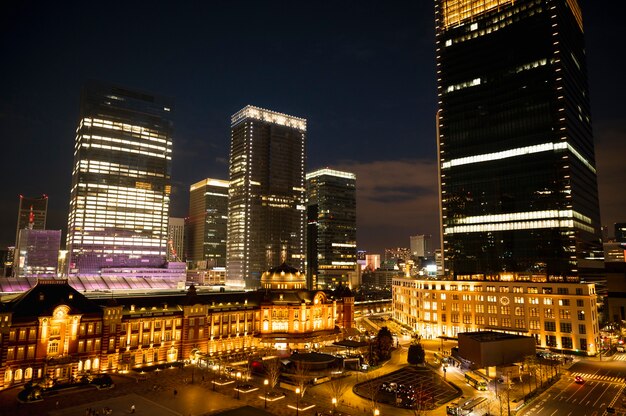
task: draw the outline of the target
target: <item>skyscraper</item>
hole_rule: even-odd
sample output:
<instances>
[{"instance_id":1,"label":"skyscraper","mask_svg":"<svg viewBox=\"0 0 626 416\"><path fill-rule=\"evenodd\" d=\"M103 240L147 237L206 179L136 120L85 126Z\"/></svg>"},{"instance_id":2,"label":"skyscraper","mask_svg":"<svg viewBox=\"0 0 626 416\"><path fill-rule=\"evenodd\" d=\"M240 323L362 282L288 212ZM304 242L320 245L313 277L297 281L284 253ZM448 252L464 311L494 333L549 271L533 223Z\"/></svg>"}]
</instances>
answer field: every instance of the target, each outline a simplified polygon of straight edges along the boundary
<instances>
[{"instance_id":1,"label":"skyscraper","mask_svg":"<svg viewBox=\"0 0 626 416\"><path fill-rule=\"evenodd\" d=\"M80 118L76 134L67 242L70 257L69 268L72 274L97 273L102 267L158 267L164 265L166 256L168 217L171 187L170 183L173 125L171 118L173 103L171 99L108 84L92 81L84 86L81 97Z\"/></svg>"},{"instance_id":2,"label":"skyscraper","mask_svg":"<svg viewBox=\"0 0 626 416\"><path fill-rule=\"evenodd\" d=\"M227 285L238 286L258 287L260 283L260 274L284 261L301 271L304 266L305 254L305 187L304 183L306 120L296 117L252 106L247 106L231 117L230 179L227 251Z\"/></svg>"},{"instance_id":3,"label":"skyscraper","mask_svg":"<svg viewBox=\"0 0 626 416\"><path fill-rule=\"evenodd\" d=\"M410 236L410 244L411 256L418 258L419 257L429 257L433 256L432 243L431 238L432 240L432 235L417 235L413 236Z\"/></svg>"},{"instance_id":4,"label":"skyscraper","mask_svg":"<svg viewBox=\"0 0 626 416\"><path fill-rule=\"evenodd\" d=\"M189 215L187 219L187 231L188 235L187 260L193 263L194 267L198 267L203 269L215 267L226 267L226 248L228 213L228 200L229 182L224 180L207 178L191 185L190 192Z\"/></svg>"},{"instance_id":5,"label":"skyscraper","mask_svg":"<svg viewBox=\"0 0 626 416\"><path fill-rule=\"evenodd\" d=\"M20 196L18 214L16 236L15 241L16 247L19 243L19 238L20 230L27 229L44 230L46 227L46 223L48 200L47 195L43 195L39 198Z\"/></svg>"},{"instance_id":6,"label":"skyscraper","mask_svg":"<svg viewBox=\"0 0 626 416\"><path fill-rule=\"evenodd\" d=\"M320 288L331 288L340 283L350 285L356 276L356 177L353 173L334 170L326 168L306 174L307 196L307 284L309 289Z\"/></svg>"},{"instance_id":7,"label":"skyscraper","mask_svg":"<svg viewBox=\"0 0 626 416\"><path fill-rule=\"evenodd\" d=\"M585 259L600 253L600 227L594 150L589 105L581 9L575 0L436 0L436 44L439 109L437 113L443 244L445 268L455 275L508 271L538 273L553 275L577 275Z\"/></svg>"},{"instance_id":8,"label":"skyscraper","mask_svg":"<svg viewBox=\"0 0 626 416\"><path fill-rule=\"evenodd\" d=\"M184 258L184 240L185 218L170 217L168 224L167 260L169 262L182 262Z\"/></svg>"},{"instance_id":9,"label":"skyscraper","mask_svg":"<svg viewBox=\"0 0 626 416\"><path fill-rule=\"evenodd\" d=\"M61 230L55 230L31 229L27 228L19 231L19 244L15 250L15 261L13 271L15 277L56 277L57 273L58 261L61 237Z\"/></svg>"}]
</instances>

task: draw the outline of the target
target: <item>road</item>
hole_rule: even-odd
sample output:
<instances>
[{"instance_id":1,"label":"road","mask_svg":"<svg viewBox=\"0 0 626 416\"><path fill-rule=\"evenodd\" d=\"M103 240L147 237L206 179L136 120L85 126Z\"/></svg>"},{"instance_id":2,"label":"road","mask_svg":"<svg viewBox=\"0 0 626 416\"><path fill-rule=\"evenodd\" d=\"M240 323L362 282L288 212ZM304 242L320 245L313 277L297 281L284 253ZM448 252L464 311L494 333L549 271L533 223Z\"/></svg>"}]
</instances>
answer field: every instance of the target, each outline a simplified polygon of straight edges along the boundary
<instances>
[{"instance_id":1,"label":"road","mask_svg":"<svg viewBox=\"0 0 626 416\"><path fill-rule=\"evenodd\" d=\"M585 360L575 363L569 370L569 375L565 376L528 407L518 414L528 416L602 416L608 407L615 407L620 415L621 413L626 376L626 364L624 354L615 354L617 355L602 360L592 359ZM577 384L574 380L575 375L583 377L585 383Z\"/></svg>"}]
</instances>

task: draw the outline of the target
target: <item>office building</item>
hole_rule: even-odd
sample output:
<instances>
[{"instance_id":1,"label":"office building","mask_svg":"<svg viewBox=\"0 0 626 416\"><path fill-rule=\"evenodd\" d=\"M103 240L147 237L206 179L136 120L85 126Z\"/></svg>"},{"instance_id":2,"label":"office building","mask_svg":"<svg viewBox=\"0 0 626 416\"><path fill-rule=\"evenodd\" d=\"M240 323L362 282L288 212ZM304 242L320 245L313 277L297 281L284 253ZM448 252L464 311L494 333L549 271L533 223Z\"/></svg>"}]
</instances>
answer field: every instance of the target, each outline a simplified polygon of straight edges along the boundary
<instances>
[{"instance_id":1,"label":"office building","mask_svg":"<svg viewBox=\"0 0 626 416\"><path fill-rule=\"evenodd\" d=\"M20 194L19 199L18 216L15 243L18 246L20 230L26 229L45 230L46 226L46 222L48 201L48 196L43 194L40 198L34 197L26 197Z\"/></svg>"},{"instance_id":2,"label":"office building","mask_svg":"<svg viewBox=\"0 0 626 416\"><path fill-rule=\"evenodd\" d=\"M432 235L416 235L414 236L410 236L410 245L411 255L413 258L426 257L433 257L432 239Z\"/></svg>"},{"instance_id":3,"label":"office building","mask_svg":"<svg viewBox=\"0 0 626 416\"><path fill-rule=\"evenodd\" d=\"M615 223L614 226L614 232L615 240L618 242L622 243L626 243L626 223Z\"/></svg>"},{"instance_id":4,"label":"office building","mask_svg":"<svg viewBox=\"0 0 626 416\"><path fill-rule=\"evenodd\" d=\"M365 256L365 260L366 264L365 268L371 271L377 270L381 265L381 259L379 254L366 254Z\"/></svg>"},{"instance_id":5,"label":"office building","mask_svg":"<svg viewBox=\"0 0 626 416\"><path fill-rule=\"evenodd\" d=\"M228 214L228 202L229 182L224 180L208 178L191 185L190 191L189 215L187 219L187 260L193 268L207 269L226 266L226 249Z\"/></svg>"},{"instance_id":6,"label":"office building","mask_svg":"<svg viewBox=\"0 0 626 416\"><path fill-rule=\"evenodd\" d=\"M439 108L437 116L443 251L446 274L469 275L476 273L529 272L566 276L581 274L585 259L601 258L600 229L595 161L586 70L582 16L577 0L437 0L435 8L436 20L436 56Z\"/></svg>"},{"instance_id":7,"label":"office building","mask_svg":"<svg viewBox=\"0 0 626 416\"><path fill-rule=\"evenodd\" d=\"M533 337L538 347L549 348L595 355L601 340L597 310L597 295L594 284L574 283L550 280L546 275L519 275L511 273L491 276L477 275L471 280L458 281L428 280L400 277L393 278L393 316L395 320L412 328L425 338L457 337L459 333L490 330Z\"/></svg>"},{"instance_id":8,"label":"office building","mask_svg":"<svg viewBox=\"0 0 626 416\"><path fill-rule=\"evenodd\" d=\"M184 240L185 218L170 217L168 223L167 262L182 262L184 259Z\"/></svg>"},{"instance_id":9,"label":"office building","mask_svg":"<svg viewBox=\"0 0 626 416\"><path fill-rule=\"evenodd\" d=\"M172 118L173 102L168 98L93 81L86 84L82 90L79 121L76 133L67 242L70 257L69 272L73 275L97 274L102 268L130 267L135 268L163 267L166 261L168 224L171 186L172 134L173 127Z\"/></svg>"},{"instance_id":10,"label":"office building","mask_svg":"<svg viewBox=\"0 0 626 416\"><path fill-rule=\"evenodd\" d=\"M26 228L19 231L18 245L15 250L15 261L13 267L13 273L15 277L56 277L57 273L61 236L61 230L52 230L32 229Z\"/></svg>"},{"instance_id":11,"label":"office building","mask_svg":"<svg viewBox=\"0 0 626 416\"><path fill-rule=\"evenodd\" d=\"M334 170L326 168L306 174L307 205L307 288L331 288L341 284L347 285L351 287L357 272L356 265L356 177L353 173Z\"/></svg>"},{"instance_id":12,"label":"office building","mask_svg":"<svg viewBox=\"0 0 626 416\"><path fill-rule=\"evenodd\" d=\"M231 121L230 178L227 250L227 286L255 288L260 286L260 272L285 261L299 270L303 270L305 263L305 237L306 193L304 180L305 158L306 119L296 117L252 106L247 106L232 116Z\"/></svg>"}]
</instances>

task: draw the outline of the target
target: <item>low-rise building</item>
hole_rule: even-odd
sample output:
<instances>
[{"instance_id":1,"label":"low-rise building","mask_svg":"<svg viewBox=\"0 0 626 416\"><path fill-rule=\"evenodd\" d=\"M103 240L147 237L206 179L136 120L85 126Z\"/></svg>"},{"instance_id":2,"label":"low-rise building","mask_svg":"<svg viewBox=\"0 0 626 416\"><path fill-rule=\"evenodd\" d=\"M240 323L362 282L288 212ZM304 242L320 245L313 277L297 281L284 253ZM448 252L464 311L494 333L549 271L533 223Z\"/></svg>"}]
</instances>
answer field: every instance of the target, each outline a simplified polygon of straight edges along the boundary
<instances>
[{"instance_id":1,"label":"low-rise building","mask_svg":"<svg viewBox=\"0 0 626 416\"><path fill-rule=\"evenodd\" d=\"M75 379L87 372L116 372L196 358L243 352L266 347L284 350L309 348L343 339L344 333L354 326L354 297L349 289L340 287L333 291L307 291L305 276L284 264L264 274L264 289L250 292L197 292L194 286L179 294L169 295L88 298L63 279L40 280L33 288L10 301L0 304L0 389L34 380L44 381L50 384Z\"/></svg>"},{"instance_id":2,"label":"low-rise building","mask_svg":"<svg viewBox=\"0 0 626 416\"><path fill-rule=\"evenodd\" d=\"M424 280L402 277L393 278L393 315L395 320L412 328L426 338L449 337L456 338L458 333L489 330L534 337L537 346L592 355L598 352L599 332L595 284L558 281L552 281L544 276L503 274L494 276L473 276L467 280Z\"/></svg>"}]
</instances>

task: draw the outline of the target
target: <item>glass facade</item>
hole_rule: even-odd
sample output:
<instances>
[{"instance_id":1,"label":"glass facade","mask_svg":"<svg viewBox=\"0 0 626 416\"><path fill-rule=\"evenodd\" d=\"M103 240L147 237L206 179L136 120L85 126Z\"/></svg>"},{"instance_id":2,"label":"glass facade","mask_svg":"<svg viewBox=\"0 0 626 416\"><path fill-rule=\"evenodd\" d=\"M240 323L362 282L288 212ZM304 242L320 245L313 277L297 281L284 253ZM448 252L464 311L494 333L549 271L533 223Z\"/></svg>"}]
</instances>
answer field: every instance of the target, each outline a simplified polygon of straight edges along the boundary
<instances>
[{"instance_id":1,"label":"glass facade","mask_svg":"<svg viewBox=\"0 0 626 416\"><path fill-rule=\"evenodd\" d=\"M446 271L453 274L496 273L503 271L536 272L558 275L577 275L582 260L600 253L599 213L594 150L590 116L582 22L578 5L573 0L522 0L518 1L438 0L436 4L436 40L439 110L437 115L443 242Z\"/></svg>"},{"instance_id":2,"label":"glass facade","mask_svg":"<svg viewBox=\"0 0 626 416\"><path fill-rule=\"evenodd\" d=\"M331 288L340 283L350 285L350 275L356 273L356 177L353 173L338 171L330 169L320 169L306 175L307 193L308 200L307 207L307 285L309 289L318 288Z\"/></svg>"},{"instance_id":3,"label":"glass facade","mask_svg":"<svg viewBox=\"0 0 626 416\"><path fill-rule=\"evenodd\" d=\"M171 187L172 129L171 113L174 105L170 99L98 82L90 82L82 89L80 119L76 133L67 244L70 256L69 269L70 274L97 273L101 268L120 267L162 267L166 260L168 217Z\"/></svg>"},{"instance_id":4,"label":"glass facade","mask_svg":"<svg viewBox=\"0 0 626 416\"><path fill-rule=\"evenodd\" d=\"M187 260L191 262L193 267L203 268L225 267L228 212L228 199L229 181L208 178L193 184L190 188L190 195L189 216L187 220L188 239Z\"/></svg>"},{"instance_id":5,"label":"glass facade","mask_svg":"<svg viewBox=\"0 0 626 416\"><path fill-rule=\"evenodd\" d=\"M259 287L261 273L285 261L301 271L304 267L305 253L305 227L306 200L304 178L306 123L304 119L252 106L247 106L231 117L230 178L227 251L227 285L252 288Z\"/></svg>"},{"instance_id":6,"label":"glass facade","mask_svg":"<svg viewBox=\"0 0 626 416\"><path fill-rule=\"evenodd\" d=\"M46 227L46 221L48 201L48 197L44 194L39 198L26 197L20 194L15 244L19 246L19 238L20 230L27 229L44 230Z\"/></svg>"}]
</instances>

